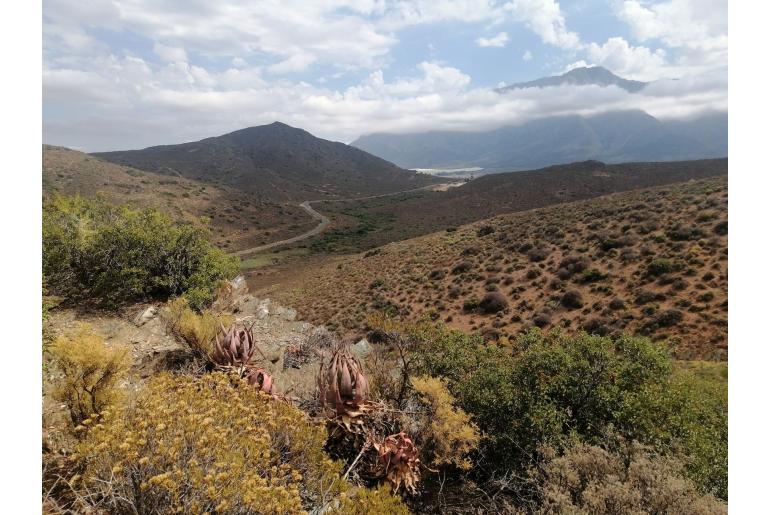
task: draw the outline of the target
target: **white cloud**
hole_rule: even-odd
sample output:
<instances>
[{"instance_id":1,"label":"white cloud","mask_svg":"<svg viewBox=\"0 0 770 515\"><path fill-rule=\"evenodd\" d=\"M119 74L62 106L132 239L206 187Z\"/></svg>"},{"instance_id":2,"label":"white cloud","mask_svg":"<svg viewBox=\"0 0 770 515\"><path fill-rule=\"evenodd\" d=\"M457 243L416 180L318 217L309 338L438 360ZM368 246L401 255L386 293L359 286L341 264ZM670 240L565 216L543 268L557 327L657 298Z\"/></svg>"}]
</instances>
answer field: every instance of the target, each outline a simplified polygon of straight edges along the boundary
<instances>
[{"instance_id":1,"label":"white cloud","mask_svg":"<svg viewBox=\"0 0 770 515\"><path fill-rule=\"evenodd\" d=\"M579 36L574 32L569 31L566 27L565 17L558 2L554 0L514 0L504 5L504 9L512 14L516 20L524 23L547 44L567 49L579 48L581 44Z\"/></svg>"},{"instance_id":2,"label":"white cloud","mask_svg":"<svg viewBox=\"0 0 770 515\"><path fill-rule=\"evenodd\" d=\"M481 37L476 40L476 44L480 47L504 47L509 40L508 34L505 32L501 32L491 38L487 38Z\"/></svg>"},{"instance_id":3,"label":"white cloud","mask_svg":"<svg viewBox=\"0 0 770 515\"><path fill-rule=\"evenodd\" d=\"M616 4L616 13L619 19L628 24L635 38L646 43L659 43L676 52L670 52L669 74L673 76L680 75L705 73L716 68L724 68L727 64L728 35L727 30L727 0L670 0L650 5L636 0L626 0Z\"/></svg>"},{"instance_id":4,"label":"white cloud","mask_svg":"<svg viewBox=\"0 0 770 515\"><path fill-rule=\"evenodd\" d=\"M719 50L727 47L727 0L670 0L648 6L636 0L624 0L617 8L618 17L629 25L635 36L641 40L660 39L671 47L684 47L703 50Z\"/></svg>"},{"instance_id":5,"label":"white cloud","mask_svg":"<svg viewBox=\"0 0 770 515\"><path fill-rule=\"evenodd\" d=\"M305 70L316 61L316 57L310 54L298 53L278 63L272 65L268 67L268 71L277 74L300 72Z\"/></svg>"},{"instance_id":6,"label":"white cloud","mask_svg":"<svg viewBox=\"0 0 770 515\"><path fill-rule=\"evenodd\" d=\"M153 48L153 52L166 62L186 62L188 59L184 48L164 45L156 42Z\"/></svg>"},{"instance_id":7,"label":"white cloud","mask_svg":"<svg viewBox=\"0 0 770 515\"><path fill-rule=\"evenodd\" d=\"M726 66L726 34L711 14L693 13L690 2L675 0L653 5L629 0L618 5L618 16L629 24L635 39L611 38L602 43L585 41L568 29L565 15L556 0L320 0L231 0L227 2L123 0L95 0L86 4L73 0L45 0L43 96L46 109L44 141L98 151L195 140L244 127L280 120L330 139L350 141L362 133L381 131L400 132L440 129L470 130L491 128L544 116L625 108L643 109L656 116L682 116L727 107ZM389 69L390 53L404 27L450 21L483 25L490 41L512 34L511 22L525 25L547 44L564 50L551 61L601 64L629 78L677 77L682 80L657 82L634 96L616 88L580 87L551 90L520 90L504 96L474 85L471 77L455 65L429 57L441 49L427 52L415 69L395 75ZM149 40L157 57L116 47L116 41L100 41L92 27ZM678 24L685 25L686 15L692 15L697 27L683 27L680 35L659 6L671 4ZM528 49L522 56L525 61L534 57ZM343 86L333 86L339 79L351 81Z\"/></svg>"},{"instance_id":8,"label":"white cloud","mask_svg":"<svg viewBox=\"0 0 770 515\"><path fill-rule=\"evenodd\" d=\"M302 0L237 0L211 2L187 1L124 0L111 2L105 0L88 2L88 9L76 0L46 0L45 11L47 28L44 34L44 46L51 51L51 60L62 58L67 52L56 52L55 35L60 39L74 28L93 26L133 33L161 43L166 47L183 48L189 53L201 54L212 58L269 54L293 69L298 61L312 60L343 67L374 67L397 41L388 31L382 29L362 15L377 12L377 2L333 0L306 1ZM353 14L339 14L342 7ZM163 58L171 60L172 56L167 54ZM90 8L99 15L91 14Z\"/></svg>"},{"instance_id":9,"label":"white cloud","mask_svg":"<svg viewBox=\"0 0 770 515\"><path fill-rule=\"evenodd\" d=\"M484 22L499 23L505 19L505 13L495 0L404 0L380 1L374 0L380 7L379 12L383 15L377 25L386 30L397 30L410 26L448 21L458 21L468 23Z\"/></svg>"},{"instance_id":10,"label":"white cloud","mask_svg":"<svg viewBox=\"0 0 770 515\"><path fill-rule=\"evenodd\" d=\"M361 100L407 98L419 98L444 93L456 93L465 89L471 83L471 78L454 67L444 66L436 62L422 62L416 68L422 72L421 76L406 78L398 78L391 82L385 82L382 70L373 71L361 84L347 89L344 93L344 98L351 100Z\"/></svg>"},{"instance_id":11,"label":"white cloud","mask_svg":"<svg viewBox=\"0 0 770 515\"><path fill-rule=\"evenodd\" d=\"M577 68L581 68L591 66L591 65L584 60L578 60L578 61L568 64L562 71L562 73L565 73Z\"/></svg>"},{"instance_id":12,"label":"white cloud","mask_svg":"<svg viewBox=\"0 0 770 515\"><path fill-rule=\"evenodd\" d=\"M662 49L652 50L644 46L635 47L631 45L621 37L611 37L602 45L592 43L587 46L587 53L591 61L595 64L603 66L609 69L625 78L640 80L653 80L666 76L666 52Z\"/></svg>"},{"instance_id":13,"label":"white cloud","mask_svg":"<svg viewBox=\"0 0 770 515\"><path fill-rule=\"evenodd\" d=\"M44 97L59 108L44 121L44 142L83 147L90 151L130 148L195 140L245 127L280 120L329 139L351 141L364 132L408 132L428 130L474 130L489 129L551 115L586 114L615 109L643 109L655 116L684 116L727 107L725 79L721 74L655 83L636 95L617 88L573 87L521 90L501 96L485 87L472 88L471 77L456 68L437 62L427 61L419 64L412 75L388 79L382 70L373 71L355 86L340 90L279 79L264 80L258 68L229 69L221 72L207 71L185 63L151 64L136 58L111 58L95 61L90 71L49 70L44 73Z\"/></svg>"}]
</instances>

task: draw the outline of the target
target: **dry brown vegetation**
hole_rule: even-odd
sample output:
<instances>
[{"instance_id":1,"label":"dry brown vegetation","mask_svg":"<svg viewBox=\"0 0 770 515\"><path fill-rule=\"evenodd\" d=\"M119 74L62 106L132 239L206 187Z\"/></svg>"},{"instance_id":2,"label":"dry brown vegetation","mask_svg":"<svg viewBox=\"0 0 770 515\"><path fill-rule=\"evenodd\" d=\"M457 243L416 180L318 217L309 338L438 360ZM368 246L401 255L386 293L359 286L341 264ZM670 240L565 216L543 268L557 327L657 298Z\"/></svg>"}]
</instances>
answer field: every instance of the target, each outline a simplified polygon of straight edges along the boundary
<instances>
[{"instance_id":1,"label":"dry brown vegetation","mask_svg":"<svg viewBox=\"0 0 770 515\"><path fill-rule=\"evenodd\" d=\"M451 327L483 333L487 339L504 341L527 327L560 327L597 334L637 333L657 339L671 339L677 358L727 359L727 180L716 178L618 194L493 218L453 230L396 243L315 268L294 279L302 284L287 295L305 318L350 333L364 329L367 314L382 311L412 320L424 317L444 321Z\"/></svg>"},{"instance_id":2,"label":"dry brown vegetation","mask_svg":"<svg viewBox=\"0 0 770 515\"><path fill-rule=\"evenodd\" d=\"M233 251L287 238L304 232L316 225L316 221L294 203L281 203L258 199L253 195L225 186L201 182L181 177L160 174L111 163L84 153L60 147L43 145L43 191L45 196L56 192L68 195L78 194L85 197L101 196L115 204L127 204L137 207L151 207L165 212L178 221L198 222L201 217L209 218L214 243L226 250Z\"/></svg>"},{"instance_id":3,"label":"dry brown vegetation","mask_svg":"<svg viewBox=\"0 0 770 515\"><path fill-rule=\"evenodd\" d=\"M658 455L649 449L637 444L624 444L614 453L599 447L579 442L561 456L553 455L535 476L538 482L539 506L532 511L539 513L601 514L628 513L670 513L698 515L727 513L727 507L710 495L700 495L691 481L682 478L680 474L682 466L674 459Z\"/></svg>"}]
</instances>

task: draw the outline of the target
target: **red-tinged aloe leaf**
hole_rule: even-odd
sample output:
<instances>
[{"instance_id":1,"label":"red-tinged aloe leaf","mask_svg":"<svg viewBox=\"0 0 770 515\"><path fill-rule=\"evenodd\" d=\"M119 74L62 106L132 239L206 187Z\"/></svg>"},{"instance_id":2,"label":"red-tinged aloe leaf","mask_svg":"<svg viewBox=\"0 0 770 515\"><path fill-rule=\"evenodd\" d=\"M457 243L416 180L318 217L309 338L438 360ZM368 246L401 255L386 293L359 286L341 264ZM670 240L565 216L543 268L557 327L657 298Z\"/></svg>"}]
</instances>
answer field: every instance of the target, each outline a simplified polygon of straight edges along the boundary
<instances>
[{"instance_id":1,"label":"red-tinged aloe leaf","mask_svg":"<svg viewBox=\"0 0 770 515\"><path fill-rule=\"evenodd\" d=\"M342 397L346 399L353 399L353 388L352 383L351 372L347 364L343 364L341 368L340 387L340 392Z\"/></svg>"},{"instance_id":2,"label":"red-tinged aloe leaf","mask_svg":"<svg viewBox=\"0 0 770 515\"><path fill-rule=\"evenodd\" d=\"M267 374L263 373L263 375L262 390L269 394L271 394L273 390L273 381L271 376Z\"/></svg>"},{"instance_id":3,"label":"red-tinged aloe leaf","mask_svg":"<svg viewBox=\"0 0 770 515\"><path fill-rule=\"evenodd\" d=\"M356 402L360 403L365 400L368 396L369 391L368 382L365 375L361 372L357 375L356 386Z\"/></svg>"}]
</instances>

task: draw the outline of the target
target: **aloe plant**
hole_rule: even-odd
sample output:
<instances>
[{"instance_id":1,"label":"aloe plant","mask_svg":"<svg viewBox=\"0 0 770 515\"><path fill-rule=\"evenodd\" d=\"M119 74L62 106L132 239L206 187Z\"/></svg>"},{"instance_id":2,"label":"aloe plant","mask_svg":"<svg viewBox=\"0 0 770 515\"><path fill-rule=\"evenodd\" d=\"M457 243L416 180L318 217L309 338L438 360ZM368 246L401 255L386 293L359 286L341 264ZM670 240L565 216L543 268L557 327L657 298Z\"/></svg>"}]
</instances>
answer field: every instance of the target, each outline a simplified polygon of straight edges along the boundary
<instances>
[{"instance_id":1,"label":"aloe plant","mask_svg":"<svg viewBox=\"0 0 770 515\"><path fill-rule=\"evenodd\" d=\"M390 482L397 493L402 484L410 493L415 494L417 490L416 485L420 479L420 465L419 452L413 441L403 431L396 434L388 436L381 442L374 442L373 446L377 453L377 460L375 466L375 470L378 475L383 476Z\"/></svg>"},{"instance_id":2,"label":"aloe plant","mask_svg":"<svg viewBox=\"0 0 770 515\"><path fill-rule=\"evenodd\" d=\"M238 329L236 325L232 325L228 330L222 327L220 332L224 334L221 340L218 332L209 357L216 366L222 368L237 368L242 376L246 368L251 362L257 349L251 328L244 328Z\"/></svg>"},{"instance_id":3,"label":"aloe plant","mask_svg":"<svg viewBox=\"0 0 770 515\"><path fill-rule=\"evenodd\" d=\"M274 384L272 376L268 372L261 368L249 368L246 372L244 377L248 383L258 389L258 390L271 395L274 394Z\"/></svg>"},{"instance_id":4,"label":"aloe plant","mask_svg":"<svg viewBox=\"0 0 770 515\"><path fill-rule=\"evenodd\" d=\"M318 385L321 405L325 408L333 410L334 414L339 417L349 418L358 416L365 407L369 394L369 386L361 364L358 359L349 352L347 348L341 346L336 349L329 361L321 363L318 379Z\"/></svg>"}]
</instances>

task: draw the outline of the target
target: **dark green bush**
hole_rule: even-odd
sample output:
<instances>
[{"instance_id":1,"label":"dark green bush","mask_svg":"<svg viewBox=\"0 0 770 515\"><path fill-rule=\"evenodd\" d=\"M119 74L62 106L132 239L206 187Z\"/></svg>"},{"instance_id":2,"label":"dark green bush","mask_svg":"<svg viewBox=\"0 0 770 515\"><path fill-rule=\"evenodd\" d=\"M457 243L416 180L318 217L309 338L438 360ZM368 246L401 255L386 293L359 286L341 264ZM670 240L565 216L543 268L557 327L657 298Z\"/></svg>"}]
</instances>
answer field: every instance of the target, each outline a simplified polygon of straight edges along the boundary
<instances>
[{"instance_id":1,"label":"dark green bush","mask_svg":"<svg viewBox=\"0 0 770 515\"><path fill-rule=\"evenodd\" d=\"M650 276L659 276L668 273L673 272L676 268L673 263L669 260L664 258L658 258L653 260L648 264L647 269L647 274Z\"/></svg>"},{"instance_id":2,"label":"dark green bush","mask_svg":"<svg viewBox=\"0 0 770 515\"><path fill-rule=\"evenodd\" d=\"M696 240L703 236L703 231L696 227L684 226L680 224L677 224L667 231L667 236L674 241L681 241Z\"/></svg>"},{"instance_id":3,"label":"dark green bush","mask_svg":"<svg viewBox=\"0 0 770 515\"><path fill-rule=\"evenodd\" d=\"M533 323L536 327L543 328L547 326L551 323L551 316L547 313L541 312L536 314L533 318Z\"/></svg>"},{"instance_id":4,"label":"dark green bush","mask_svg":"<svg viewBox=\"0 0 770 515\"><path fill-rule=\"evenodd\" d=\"M504 310L508 307L508 302L505 296L498 292L491 292L486 294L479 303L478 307L483 313L490 314L496 313Z\"/></svg>"},{"instance_id":5,"label":"dark green bush","mask_svg":"<svg viewBox=\"0 0 770 515\"><path fill-rule=\"evenodd\" d=\"M209 302L221 281L234 277L239 271L238 259L228 256L209 242L207 229L188 224L176 224L166 214L150 209L138 210L123 206L113 206L101 201L72 197L56 196L43 205L43 269L51 292L72 299L97 299L109 305L145 298L166 298L184 293L190 304L198 308Z\"/></svg>"},{"instance_id":6,"label":"dark green bush","mask_svg":"<svg viewBox=\"0 0 770 515\"><path fill-rule=\"evenodd\" d=\"M463 310L466 312L472 312L476 311L479 307L479 300L475 298L471 298L464 301L463 306Z\"/></svg>"},{"instance_id":7,"label":"dark green bush","mask_svg":"<svg viewBox=\"0 0 770 515\"><path fill-rule=\"evenodd\" d=\"M488 225L482 225L477 231L477 235L478 237L482 237L491 234L495 231L495 227Z\"/></svg>"},{"instance_id":8,"label":"dark green bush","mask_svg":"<svg viewBox=\"0 0 770 515\"><path fill-rule=\"evenodd\" d=\"M527 256L531 262L538 262L543 261L550 255L550 251L547 249L542 247L538 247L532 249L527 252Z\"/></svg>"},{"instance_id":9,"label":"dark green bush","mask_svg":"<svg viewBox=\"0 0 770 515\"><path fill-rule=\"evenodd\" d=\"M468 272L473 268L473 264L468 261L461 261L452 269L452 273L456 275Z\"/></svg>"},{"instance_id":10,"label":"dark green bush","mask_svg":"<svg viewBox=\"0 0 770 515\"><path fill-rule=\"evenodd\" d=\"M570 309L578 309L582 307L584 302L582 295L579 290L567 290L563 295L560 301L562 305Z\"/></svg>"},{"instance_id":11,"label":"dark green bush","mask_svg":"<svg viewBox=\"0 0 770 515\"><path fill-rule=\"evenodd\" d=\"M585 270L577 276L577 282L583 283L587 283L599 281L604 279L608 276L599 270L595 268L591 268Z\"/></svg>"},{"instance_id":12,"label":"dark green bush","mask_svg":"<svg viewBox=\"0 0 770 515\"><path fill-rule=\"evenodd\" d=\"M438 330L418 348L423 373L445 378L460 406L471 415L484 434L478 463L488 474L525 473L539 460L538 449L545 445L561 448L572 437L590 443L601 443L610 432L651 445L661 452L679 456L686 462L688 473L704 491L726 499L727 402L725 385L709 385L700 390L698 377L673 373L673 365L664 347L645 338L624 336L616 339L583 334L571 338L555 330L547 335L535 329L520 336L510 350L494 346L484 346L481 338L447 330Z\"/></svg>"}]
</instances>

